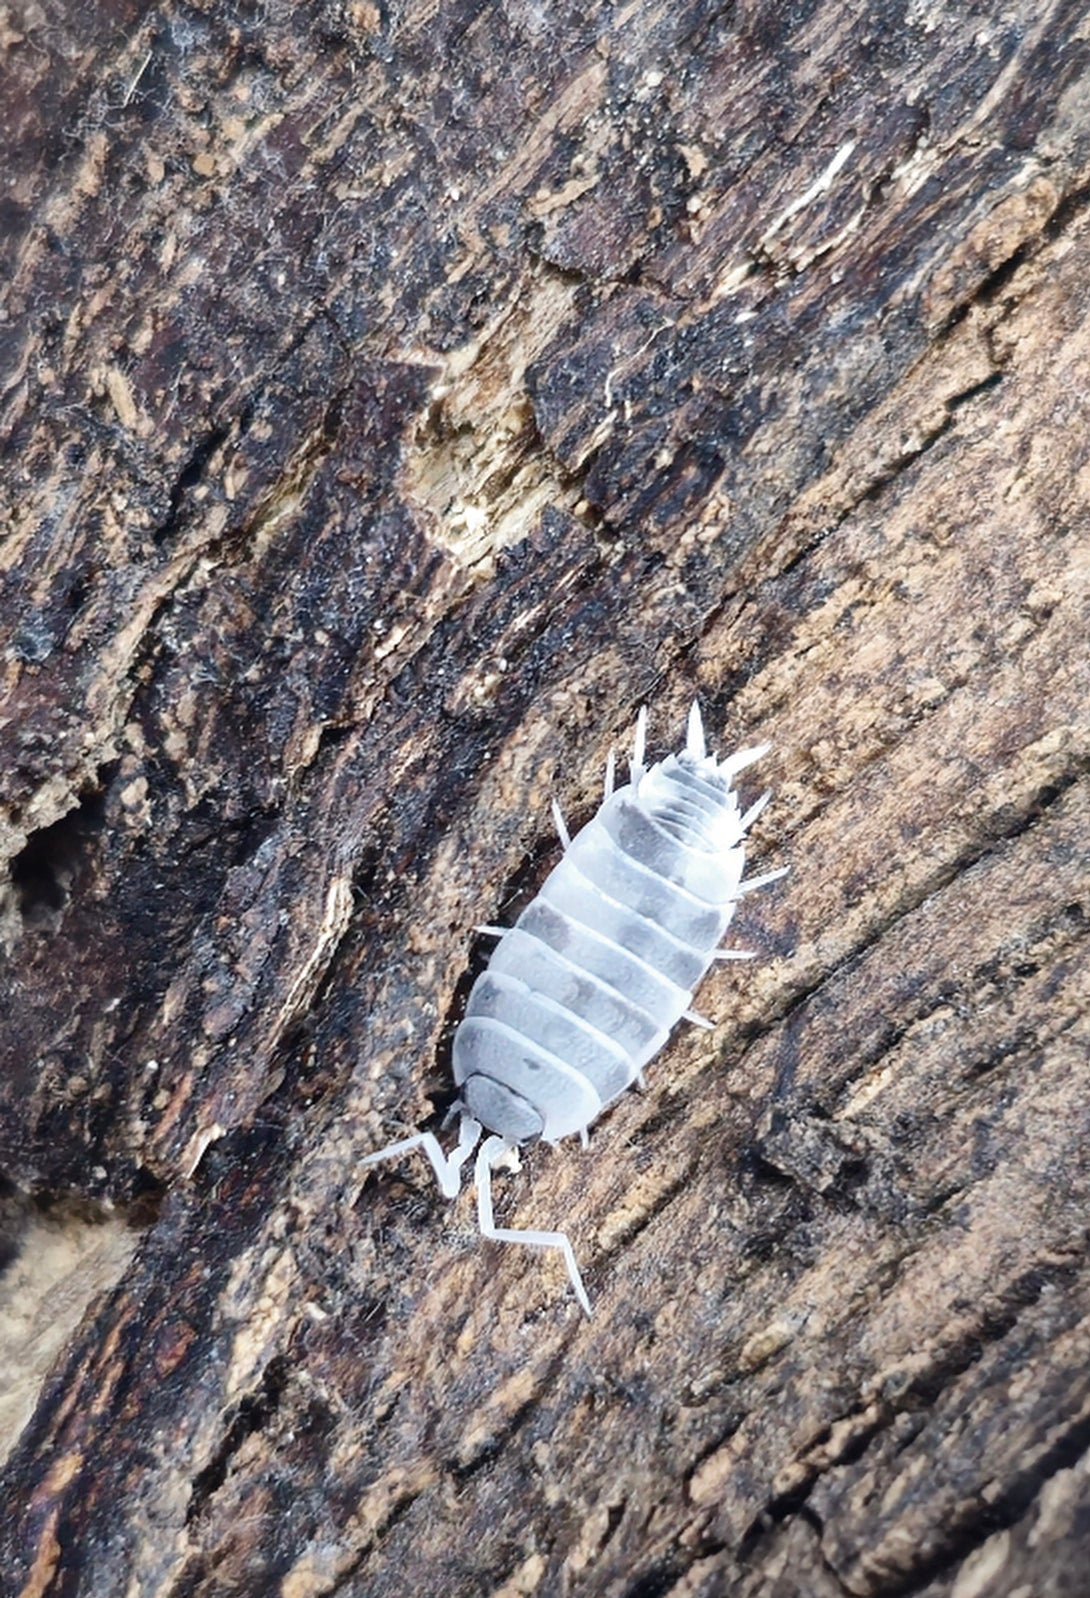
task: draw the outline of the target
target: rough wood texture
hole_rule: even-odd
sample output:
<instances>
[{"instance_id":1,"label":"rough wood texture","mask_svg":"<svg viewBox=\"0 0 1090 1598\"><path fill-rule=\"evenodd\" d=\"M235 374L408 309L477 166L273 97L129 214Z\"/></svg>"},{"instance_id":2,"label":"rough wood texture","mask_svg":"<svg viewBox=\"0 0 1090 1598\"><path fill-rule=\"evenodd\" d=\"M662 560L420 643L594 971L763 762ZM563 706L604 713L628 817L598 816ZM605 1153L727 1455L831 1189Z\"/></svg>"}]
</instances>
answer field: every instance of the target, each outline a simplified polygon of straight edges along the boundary
<instances>
[{"instance_id":1,"label":"rough wood texture","mask_svg":"<svg viewBox=\"0 0 1090 1598\"><path fill-rule=\"evenodd\" d=\"M23 1350L6 1414L29 1417L0 1482L0 1582L26 1598L478 1594L990 1598L1083 1592L1090 1525L1090 1353L1087 870L1090 853L1090 44L1081 3L836 3L339 3L281 6L40 0L0 12L4 117L3 852L6 858L0 1164L48 1218L13 1199L6 1332ZM362 1179L359 1156L446 1106L449 1035L474 964L473 923L505 917L555 856L546 799L589 815L606 755L648 700L656 751L675 741L694 692L722 741L773 739L757 864L792 863L786 887L747 902L739 932L764 958L714 975L700 997L719 1029L681 1037L597 1131L592 1151L535 1149L497 1198L515 1224L568 1224L597 1310L584 1321L555 1261L477 1243L469 1198L445 1206L421 1160ZM61 1352L26 1331L53 1310L59 1270L40 1227L68 1225L86 1312Z\"/></svg>"}]
</instances>

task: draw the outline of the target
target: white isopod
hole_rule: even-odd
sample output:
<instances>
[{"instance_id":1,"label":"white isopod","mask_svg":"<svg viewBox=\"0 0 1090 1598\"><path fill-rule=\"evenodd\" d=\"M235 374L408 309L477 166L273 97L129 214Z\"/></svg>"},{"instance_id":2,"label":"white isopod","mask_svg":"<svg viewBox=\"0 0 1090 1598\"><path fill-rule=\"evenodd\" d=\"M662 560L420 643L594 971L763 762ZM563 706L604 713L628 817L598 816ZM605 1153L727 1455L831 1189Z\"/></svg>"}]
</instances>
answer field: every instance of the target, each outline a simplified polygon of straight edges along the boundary
<instances>
[{"instance_id":1,"label":"white isopod","mask_svg":"<svg viewBox=\"0 0 1090 1598\"><path fill-rule=\"evenodd\" d=\"M638 1079L680 1018L711 1026L690 1009L693 992L716 959L752 959L750 952L718 947L741 895L783 876L786 867L742 882L746 833L769 799L767 792L743 814L731 781L739 772L766 754L768 745L743 750L721 761L707 753L699 707L692 704L684 750L645 767L646 709L639 713L629 783L615 790L613 756L607 764L604 802L592 820L572 839L556 801L552 807L565 853L512 929L481 928L500 939L487 967L474 984L453 1044L453 1068L460 1095L450 1114L460 1113L459 1142L448 1157L432 1133L417 1133L364 1159L367 1165L422 1147L447 1198L459 1194L462 1167L487 1129L475 1161L479 1230L488 1239L561 1249L578 1300L589 1316L590 1306L568 1236L561 1232L499 1228L493 1220L491 1169L513 1149L539 1137L551 1143L576 1132L587 1142L587 1130L604 1109Z\"/></svg>"}]
</instances>

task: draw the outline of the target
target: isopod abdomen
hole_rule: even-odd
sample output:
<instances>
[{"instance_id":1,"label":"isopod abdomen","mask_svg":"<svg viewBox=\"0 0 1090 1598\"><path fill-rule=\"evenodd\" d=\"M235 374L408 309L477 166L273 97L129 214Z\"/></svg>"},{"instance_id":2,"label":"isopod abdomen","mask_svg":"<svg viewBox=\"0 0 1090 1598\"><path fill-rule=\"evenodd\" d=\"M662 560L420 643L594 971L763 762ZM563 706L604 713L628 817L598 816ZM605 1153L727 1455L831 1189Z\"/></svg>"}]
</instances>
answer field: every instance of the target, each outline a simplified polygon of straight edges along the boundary
<instances>
[{"instance_id":1,"label":"isopod abdomen","mask_svg":"<svg viewBox=\"0 0 1090 1598\"><path fill-rule=\"evenodd\" d=\"M540 1136L551 1143L576 1132L583 1137L600 1112L637 1080L682 1017L707 1025L690 1008L694 991L715 959L749 959L748 953L719 947L739 896L784 874L780 869L742 883L746 833L767 802L767 793L743 814L733 784L734 776L765 753L768 746L746 749L720 762L707 753L698 705L692 705L684 749L647 769L644 762L646 712L640 711L629 783L615 790L610 759L603 803L591 821L572 839L555 808L564 854L512 929L485 928L500 939L486 968L474 984L452 1048L460 1124L459 1143L448 1158L432 1133L417 1134L368 1157L367 1164L423 1147L447 1196L458 1194L462 1166L486 1130L474 1164L480 1229L487 1238L562 1249L576 1294L588 1315L590 1305L566 1234L496 1228L492 1216L491 1169L509 1150Z\"/></svg>"}]
</instances>

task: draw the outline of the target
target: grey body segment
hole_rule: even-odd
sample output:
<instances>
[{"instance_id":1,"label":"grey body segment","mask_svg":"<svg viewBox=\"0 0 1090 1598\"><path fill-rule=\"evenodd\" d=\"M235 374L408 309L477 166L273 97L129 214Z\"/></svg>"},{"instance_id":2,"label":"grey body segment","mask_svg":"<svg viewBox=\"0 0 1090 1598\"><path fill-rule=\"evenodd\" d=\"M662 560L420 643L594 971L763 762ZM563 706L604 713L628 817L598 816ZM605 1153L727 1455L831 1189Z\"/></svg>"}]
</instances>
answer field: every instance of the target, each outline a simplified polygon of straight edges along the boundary
<instances>
[{"instance_id":1,"label":"grey body segment","mask_svg":"<svg viewBox=\"0 0 1090 1598\"><path fill-rule=\"evenodd\" d=\"M687 990L665 977L635 955L601 934L574 922L538 896L521 916L514 931L524 932L558 953L567 961L599 979L629 1002L654 1019L660 1030L669 1031L688 996ZM493 959L507 952L505 939L494 954Z\"/></svg>"},{"instance_id":2,"label":"grey body segment","mask_svg":"<svg viewBox=\"0 0 1090 1598\"><path fill-rule=\"evenodd\" d=\"M673 938L700 950L716 947L730 919L730 910L704 902L643 864L622 849L603 827L586 827L574 840L554 874L558 878L573 868L601 894L646 919Z\"/></svg>"},{"instance_id":3,"label":"grey body segment","mask_svg":"<svg viewBox=\"0 0 1090 1598\"><path fill-rule=\"evenodd\" d=\"M487 969L475 982L454 1045L455 1076L467 1105L487 1129L511 1139L526 1138L527 1105L541 1118L541 1135L550 1141L585 1129L601 1110L630 1086L691 1005L693 992L709 969L732 916L744 865L744 826L732 784L711 759L686 752L634 774L631 782L608 797L592 821L573 838L532 902L497 945ZM474 1085L478 1075L518 1096L507 1104L494 1086Z\"/></svg>"},{"instance_id":4,"label":"grey body segment","mask_svg":"<svg viewBox=\"0 0 1090 1598\"><path fill-rule=\"evenodd\" d=\"M489 974L508 972L518 975L532 990L560 1004L613 1042L629 1060L638 1055L649 1059L664 1043L669 1031L668 1020L676 1007L676 990L664 987L646 992L644 1005L639 1004L639 991L632 997L632 983L622 987L627 973L620 971L616 960L609 961L609 948L603 949L604 960L614 980L612 984L592 970L586 956L586 937L581 940L582 965L563 955L520 925L511 930L494 952L489 968ZM664 1018L657 1019L656 1000Z\"/></svg>"},{"instance_id":5,"label":"grey body segment","mask_svg":"<svg viewBox=\"0 0 1090 1598\"><path fill-rule=\"evenodd\" d=\"M585 926L639 957L654 969L691 995L706 970L711 953L678 939L645 914L604 894L590 878L586 877L564 859L541 888L541 899L578 926Z\"/></svg>"},{"instance_id":6,"label":"grey body segment","mask_svg":"<svg viewBox=\"0 0 1090 1598\"><path fill-rule=\"evenodd\" d=\"M512 1027L564 1067L574 1069L593 1086L601 1104L609 1101L629 1085L629 1056L625 1048L578 1010L533 990L524 979L489 968L476 982L467 1018L490 1017Z\"/></svg>"},{"instance_id":7,"label":"grey body segment","mask_svg":"<svg viewBox=\"0 0 1090 1598\"><path fill-rule=\"evenodd\" d=\"M738 845L718 851L697 850L684 842L670 806L664 806L665 815L654 819L643 806L629 797L630 790L622 789L600 811L595 819L626 853L667 880L683 888L697 898L724 909L732 904L744 863L744 849Z\"/></svg>"},{"instance_id":8,"label":"grey body segment","mask_svg":"<svg viewBox=\"0 0 1090 1598\"><path fill-rule=\"evenodd\" d=\"M504 1021L495 1016L467 1014L456 1036L454 1054L454 1076L468 1101L474 1079L480 1075L509 1087L534 1108L542 1120L541 1135L552 1141L585 1128L599 1114L604 1102L588 1078L577 1068L566 1063L511 1022L529 1014L514 1003L510 1006L512 1020Z\"/></svg>"}]
</instances>

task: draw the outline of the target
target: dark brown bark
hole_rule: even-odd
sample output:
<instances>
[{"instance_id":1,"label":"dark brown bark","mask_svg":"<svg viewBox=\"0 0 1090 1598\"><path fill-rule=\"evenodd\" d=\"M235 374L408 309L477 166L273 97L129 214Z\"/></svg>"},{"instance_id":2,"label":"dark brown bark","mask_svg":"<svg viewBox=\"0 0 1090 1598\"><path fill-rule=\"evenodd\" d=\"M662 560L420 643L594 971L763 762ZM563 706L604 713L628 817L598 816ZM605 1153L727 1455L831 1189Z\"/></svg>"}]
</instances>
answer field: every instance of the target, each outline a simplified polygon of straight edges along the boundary
<instances>
[{"instance_id":1,"label":"dark brown bark","mask_svg":"<svg viewBox=\"0 0 1090 1598\"><path fill-rule=\"evenodd\" d=\"M48 0L4 11L3 394L3 936L0 1163L10 1187L1 1335L9 1347L0 1581L23 1596L444 1593L975 1597L1082 1593L1090 1510L1090 1280L1087 1269L1090 448L1090 46L1079 4L861 5L552 4L64 5ZM699 997L718 1029L679 1037L595 1132L591 1151L534 1149L496 1197L513 1224L569 1227L596 1307L584 1322L555 1261L477 1241L469 1196L448 1208L420 1158L364 1177L360 1157L449 1104L449 1033L480 957L472 925L507 918L555 857L547 797L589 816L606 756L649 702L655 754L676 743L694 693L720 746L768 736L775 802L759 826L757 868L790 861L788 884L745 902L738 935L762 952L752 968L718 970Z\"/></svg>"}]
</instances>

